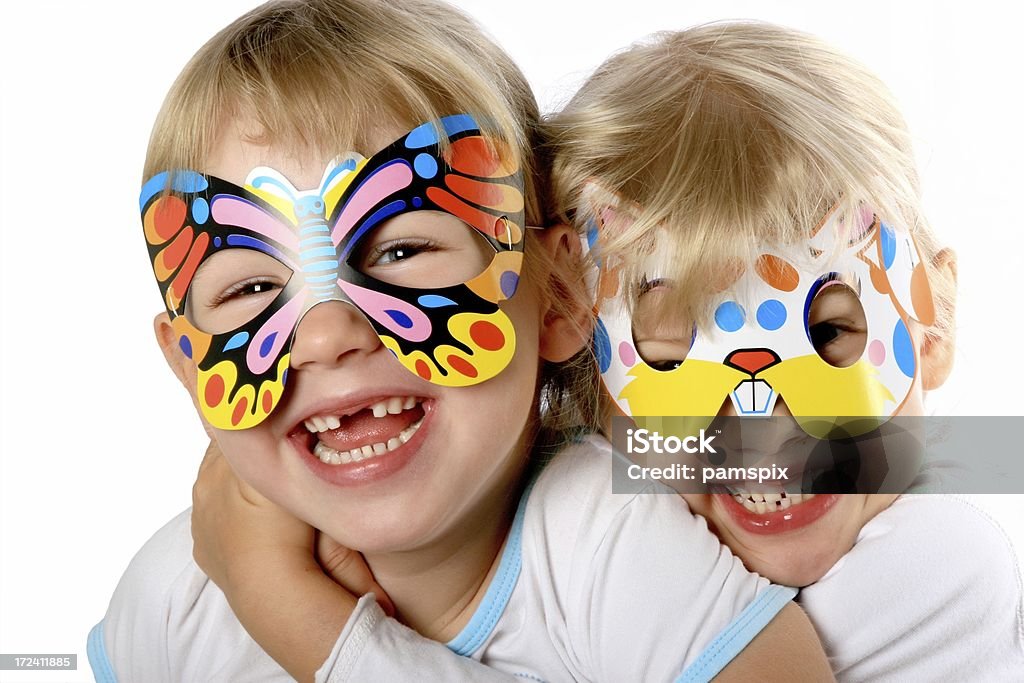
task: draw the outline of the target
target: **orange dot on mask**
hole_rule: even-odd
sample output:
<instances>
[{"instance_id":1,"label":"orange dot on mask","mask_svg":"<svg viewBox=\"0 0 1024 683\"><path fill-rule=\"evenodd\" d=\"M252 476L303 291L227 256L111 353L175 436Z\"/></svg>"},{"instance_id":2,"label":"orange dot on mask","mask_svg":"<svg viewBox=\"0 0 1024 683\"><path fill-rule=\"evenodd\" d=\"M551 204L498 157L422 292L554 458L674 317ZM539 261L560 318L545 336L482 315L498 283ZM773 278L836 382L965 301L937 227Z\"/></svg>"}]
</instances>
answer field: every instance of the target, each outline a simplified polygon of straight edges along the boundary
<instances>
[{"instance_id":1,"label":"orange dot on mask","mask_svg":"<svg viewBox=\"0 0 1024 683\"><path fill-rule=\"evenodd\" d=\"M271 392L268 390L264 390L262 397L262 409L264 413L270 413L273 407L273 398Z\"/></svg>"},{"instance_id":2,"label":"orange dot on mask","mask_svg":"<svg viewBox=\"0 0 1024 683\"><path fill-rule=\"evenodd\" d=\"M795 290L799 282L799 274L793 266L781 258L773 255L763 254L758 259L755 265L755 269L760 278L768 285L778 290L788 292Z\"/></svg>"},{"instance_id":3,"label":"orange dot on mask","mask_svg":"<svg viewBox=\"0 0 1024 683\"><path fill-rule=\"evenodd\" d=\"M240 398L233 411L231 421L233 426L237 426L241 421L245 414L247 407L247 398L245 397Z\"/></svg>"},{"instance_id":4,"label":"orange dot on mask","mask_svg":"<svg viewBox=\"0 0 1024 683\"><path fill-rule=\"evenodd\" d=\"M422 378L429 381L432 375L431 371L429 367L422 359L418 359L415 363L415 368L418 375Z\"/></svg>"},{"instance_id":5,"label":"orange dot on mask","mask_svg":"<svg viewBox=\"0 0 1024 683\"><path fill-rule=\"evenodd\" d=\"M498 327L487 321L477 321L471 325L469 331L471 339L481 348L488 351L495 351L503 347L505 343L505 339L504 335Z\"/></svg>"},{"instance_id":6,"label":"orange dot on mask","mask_svg":"<svg viewBox=\"0 0 1024 683\"><path fill-rule=\"evenodd\" d=\"M454 355L449 355L447 360L450 366L457 371L467 377L474 378L478 376L478 371L474 366L462 358Z\"/></svg>"},{"instance_id":7,"label":"orange dot on mask","mask_svg":"<svg viewBox=\"0 0 1024 683\"><path fill-rule=\"evenodd\" d=\"M223 378L219 375L213 375L207 382L204 392L204 400L209 407L215 407L219 405L224 395L225 386Z\"/></svg>"}]
</instances>

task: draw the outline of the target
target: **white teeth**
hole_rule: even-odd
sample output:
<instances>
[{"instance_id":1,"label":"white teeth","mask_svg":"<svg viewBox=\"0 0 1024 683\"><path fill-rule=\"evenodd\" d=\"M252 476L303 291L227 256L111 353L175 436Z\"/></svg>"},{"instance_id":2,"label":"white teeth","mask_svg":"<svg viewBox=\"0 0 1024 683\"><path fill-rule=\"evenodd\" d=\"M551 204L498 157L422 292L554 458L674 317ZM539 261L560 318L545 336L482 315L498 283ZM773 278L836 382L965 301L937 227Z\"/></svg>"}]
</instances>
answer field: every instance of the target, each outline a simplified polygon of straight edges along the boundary
<instances>
[{"instance_id":1,"label":"white teeth","mask_svg":"<svg viewBox=\"0 0 1024 683\"><path fill-rule=\"evenodd\" d=\"M415 397L409 396L407 397L392 397L374 404L368 408L375 418L382 418L389 414L396 415L417 405L419 401ZM304 425L309 432L318 433L338 429L341 425L342 416L330 415L317 415L304 420Z\"/></svg>"},{"instance_id":2,"label":"white teeth","mask_svg":"<svg viewBox=\"0 0 1024 683\"><path fill-rule=\"evenodd\" d=\"M422 424L422 417L397 435L391 438L386 442L379 442L354 448L349 451L338 451L317 440L313 451L315 456L324 463L333 465L357 462L384 454L398 449L409 440ZM415 398L412 403L415 405Z\"/></svg>"},{"instance_id":3,"label":"white teeth","mask_svg":"<svg viewBox=\"0 0 1024 683\"><path fill-rule=\"evenodd\" d=\"M751 512L758 514L765 514L781 510L786 510L793 506L798 505L813 498L815 494L807 494L780 492L750 492L736 486L729 486L727 489L735 501Z\"/></svg>"}]
</instances>

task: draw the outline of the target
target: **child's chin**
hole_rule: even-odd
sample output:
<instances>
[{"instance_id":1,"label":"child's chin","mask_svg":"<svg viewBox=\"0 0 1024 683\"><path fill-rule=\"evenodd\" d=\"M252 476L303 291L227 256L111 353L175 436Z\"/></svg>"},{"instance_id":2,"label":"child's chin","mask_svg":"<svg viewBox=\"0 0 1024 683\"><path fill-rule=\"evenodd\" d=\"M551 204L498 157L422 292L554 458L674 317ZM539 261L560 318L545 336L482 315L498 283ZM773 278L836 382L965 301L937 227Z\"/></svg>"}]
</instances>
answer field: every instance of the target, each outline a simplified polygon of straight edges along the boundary
<instances>
[{"instance_id":1,"label":"child's chin","mask_svg":"<svg viewBox=\"0 0 1024 683\"><path fill-rule=\"evenodd\" d=\"M780 558L776 561L769 559L763 560L759 563L745 561L747 568L763 576L776 584L802 588L815 583L827 574L836 561L844 553L838 553L835 558L830 555L806 560L799 560L795 558Z\"/></svg>"}]
</instances>

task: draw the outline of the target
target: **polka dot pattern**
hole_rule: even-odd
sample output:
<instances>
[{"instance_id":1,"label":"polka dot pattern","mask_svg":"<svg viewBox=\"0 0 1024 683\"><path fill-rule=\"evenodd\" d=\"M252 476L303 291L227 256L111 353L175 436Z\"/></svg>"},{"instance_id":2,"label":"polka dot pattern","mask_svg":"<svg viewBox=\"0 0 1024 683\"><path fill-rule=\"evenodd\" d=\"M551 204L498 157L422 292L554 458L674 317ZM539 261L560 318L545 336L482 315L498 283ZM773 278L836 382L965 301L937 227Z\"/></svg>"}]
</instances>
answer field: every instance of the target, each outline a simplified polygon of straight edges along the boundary
<instances>
[{"instance_id":1,"label":"polka dot pattern","mask_svg":"<svg viewBox=\"0 0 1024 683\"><path fill-rule=\"evenodd\" d=\"M745 312L741 306L733 301L726 301L718 306L714 314L715 322L719 329L726 332L735 332L743 327L745 318Z\"/></svg>"},{"instance_id":2,"label":"polka dot pattern","mask_svg":"<svg viewBox=\"0 0 1024 683\"><path fill-rule=\"evenodd\" d=\"M881 340L875 339L868 345L868 356L869 360L874 366L879 367L884 363L886 355L885 345Z\"/></svg>"},{"instance_id":3,"label":"polka dot pattern","mask_svg":"<svg viewBox=\"0 0 1024 683\"><path fill-rule=\"evenodd\" d=\"M901 372L908 377L913 377L916 369L916 364L913 343L908 330L903 320L899 320L896 325L893 334L893 355Z\"/></svg>"},{"instance_id":4,"label":"polka dot pattern","mask_svg":"<svg viewBox=\"0 0 1024 683\"><path fill-rule=\"evenodd\" d=\"M636 351L630 343L624 341L620 343L618 350L620 359L625 366L632 367L636 361Z\"/></svg>"},{"instance_id":5,"label":"polka dot pattern","mask_svg":"<svg viewBox=\"0 0 1024 683\"><path fill-rule=\"evenodd\" d=\"M223 378L219 375L212 375L208 381L204 390L204 400L207 405L214 408L220 404L224 396L225 386Z\"/></svg>"},{"instance_id":6,"label":"polka dot pattern","mask_svg":"<svg viewBox=\"0 0 1024 683\"><path fill-rule=\"evenodd\" d=\"M470 378L474 378L478 376L478 371L473 365L461 357L454 355L449 355L447 358L448 364L455 370L465 376Z\"/></svg>"},{"instance_id":7,"label":"polka dot pattern","mask_svg":"<svg viewBox=\"0 0 1024 683\"><path fill-rule=\"evenodd\" d=\"M780 328L785 324L787 317L787 312L783 303L775 299L770 299L761 303L757 310L756 317L759 325L764 329L770 331L774 331Z\"/></svg>"},{"instance_id":8,"label":"polka dot pattern","mask_svg":"<svg viewBox=\"0 0 1024 683\"><path fill-rule=\"evenodd\" d=\"M482 320L472 324L469 331L472 339L478 346L487 351L495 351L503 347L505 343L505 339L504 335L499 328L492 323Z\"/></svg>"},{"instance_id":9,"label":"polka dot pattern","mask_svg":"<svg viewBox=\"0 0 1024 683\"><path fill-rule=\"evenodd\" d=\"M799 274L796 268L780 257L768 254L763 254L758 259L755 265L755 271L764 282L770 286L781 291L790 292L797 288L799 281Z\"/></svg>"},{"instance_id":10,"label":"polka dot pattern","mask_svg":"<svg viewBox=\"0 0 1024 683\"><path fill-rule=\"evenodd\" d=\"M602 320L598 317L594 331L593 342L594 352L599 364L600 372L606 372L611 365L612 355L611 344L607 330Z\"/></svg>"}]
</instances>

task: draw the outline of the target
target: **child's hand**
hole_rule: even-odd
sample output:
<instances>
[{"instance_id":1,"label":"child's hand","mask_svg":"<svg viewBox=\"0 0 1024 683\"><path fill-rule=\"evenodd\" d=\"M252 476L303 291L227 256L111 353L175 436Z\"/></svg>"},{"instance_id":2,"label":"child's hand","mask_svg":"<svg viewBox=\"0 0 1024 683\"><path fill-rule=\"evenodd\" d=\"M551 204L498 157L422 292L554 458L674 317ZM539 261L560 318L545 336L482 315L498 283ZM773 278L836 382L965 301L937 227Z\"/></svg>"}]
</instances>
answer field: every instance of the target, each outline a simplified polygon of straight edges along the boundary
<instances>
[{"instance_id":1,"label":"child's hand","mask_svg":"<svg viewBox=\"0 0 1024 683\"><path fill-rule=\"evenodd\" d=\"M287 557L298 567L316 567L313 552L315 530L277 506L237 477L220 452L215 442L211 441L203 460L193 490L192 529L194 558L199 566L231 600L235 589L241 589L254 572L266 571L266 562L279 563Z\"/></svg>"},{"instance_id":2,"label":"child's hand","mask_svg":"<svg viewBox=\"0 0 1024 683\"><path fill-rule=\"evenodd\" d=\"M356 605L358 595L374 591L386 610L394 610L382 588L376 584L361 555L335 543L272 502L236 476L215 443L211 442L201 465L193 493L192 527L194 560L224 593L238 620L258 644L297 680L310 680L326 658ZM318 563L317 556L324 558L326 573Z\"/></svg>"},{"instance_id":3,"label":"child's hand","mask_svg":"<svg viewBox=\"0 0 1024 683\"><path fill-rule=\"evenodd\" d=\"M389 596L375 580L361 553L341 545L320 531L316 533L316 557L324 572L342 587L357 596L361 596L373 592L378 603L388 616L394 616L395 608Z\"/></svg>"}]
</instances>

